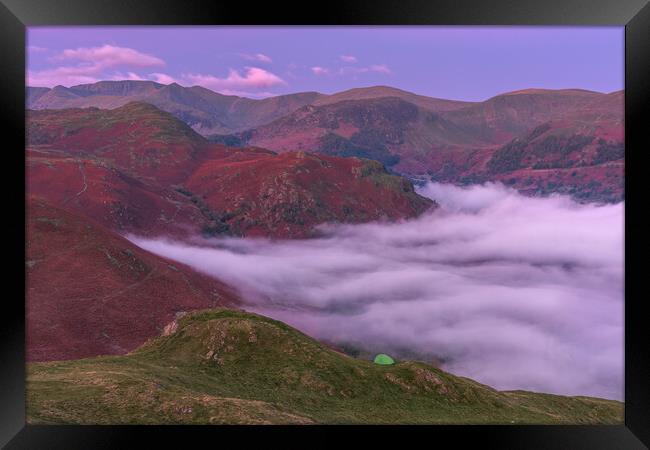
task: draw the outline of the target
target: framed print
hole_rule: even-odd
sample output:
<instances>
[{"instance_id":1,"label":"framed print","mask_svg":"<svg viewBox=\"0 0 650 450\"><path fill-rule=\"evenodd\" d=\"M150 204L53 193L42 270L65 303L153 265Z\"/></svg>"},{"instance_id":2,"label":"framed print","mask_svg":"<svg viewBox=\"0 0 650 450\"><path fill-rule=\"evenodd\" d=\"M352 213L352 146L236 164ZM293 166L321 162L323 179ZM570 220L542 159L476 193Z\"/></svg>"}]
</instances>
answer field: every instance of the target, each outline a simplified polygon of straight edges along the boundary
<instances>
[{"instance_id":1,"label":"framed print","mask_svg":"<svg viewBox=\"0 0 650 450\"><path fill-rule=\"evenodd\" d=\"M3 329L3 442L9 448L131 448L138 437L176 446L190 439L286 439L293 433L331 446L339 433L380 440L387 438L447 439L499 448L645 448L648 444L648 350L644 347L643 244L643 152L650 12L647 2L424 2L342 2L286 13L276 3L256 7L205 2L8 2L2 8L4 122L14 142L6 148L8 246L12 257L10 306Z\"/></svg>"}]
</instances>

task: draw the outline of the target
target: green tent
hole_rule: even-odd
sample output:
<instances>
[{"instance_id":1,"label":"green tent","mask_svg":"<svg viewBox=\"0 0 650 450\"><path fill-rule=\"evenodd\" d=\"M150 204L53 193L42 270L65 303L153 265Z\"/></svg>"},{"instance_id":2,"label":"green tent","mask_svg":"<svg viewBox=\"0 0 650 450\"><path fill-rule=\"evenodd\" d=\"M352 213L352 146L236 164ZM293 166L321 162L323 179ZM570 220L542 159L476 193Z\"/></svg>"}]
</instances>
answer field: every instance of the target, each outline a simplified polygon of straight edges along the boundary
<instances>
[{"instance_id":1,"label":"green tent","mask_svg":"<svg viewBox=\"0 0 650 450\"><path fill-rule=\"evenodd\" d=\"M395 361L389 356L385 354L378 354L374 359L374 363L381 365L391 365L395 363Z\"/></svg>"}]
</instances>

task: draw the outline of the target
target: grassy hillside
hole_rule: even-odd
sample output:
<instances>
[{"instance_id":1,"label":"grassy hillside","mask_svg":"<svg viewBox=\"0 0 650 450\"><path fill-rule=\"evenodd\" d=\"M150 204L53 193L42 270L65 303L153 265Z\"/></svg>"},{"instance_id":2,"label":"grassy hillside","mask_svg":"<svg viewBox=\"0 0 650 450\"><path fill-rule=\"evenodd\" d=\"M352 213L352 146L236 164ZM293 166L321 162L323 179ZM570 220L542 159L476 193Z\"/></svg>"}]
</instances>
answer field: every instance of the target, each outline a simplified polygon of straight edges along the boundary
<instances>
[{"instance_id":1,"label":"grassy hillside","mask_svg":"<svg viewBox=\"0 0 650 450\"><path fill-rule=\"evenodd\" d=\"M28 423L125 424L142 424L308 423L569 423L573 424L622 423L624 406L619 402L583 397L566 397L525 392L500 392L465 378L457 377L422 363L400 362L392 366L381 366L335 352L283 323L264 317L239 311L217 309L191 313L166 327L163 335L151 340L129 355L60 362L28 364L27 397Z\"/></svg>"}]
</instances>

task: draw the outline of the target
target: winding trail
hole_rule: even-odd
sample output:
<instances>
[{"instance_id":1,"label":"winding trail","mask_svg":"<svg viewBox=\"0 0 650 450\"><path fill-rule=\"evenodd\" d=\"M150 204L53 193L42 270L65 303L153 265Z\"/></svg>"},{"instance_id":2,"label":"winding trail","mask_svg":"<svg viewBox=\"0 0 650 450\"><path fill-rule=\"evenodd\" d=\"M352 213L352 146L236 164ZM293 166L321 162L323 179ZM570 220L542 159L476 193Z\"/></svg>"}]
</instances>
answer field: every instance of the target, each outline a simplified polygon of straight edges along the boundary
<instances>
[{"instance_id":1,"label":"winding trail","mask_svg":"<svg viewBox=\"0 0 650 450\"><path fill-rule=\"evenodd\" d=\"M79 169L81 173L82 177L82 180L84 185L81 191L78 192L75 196L75 197L79 197L81 195L86 191L88 187L85 173L83 167L83 163L79 162Z\"/></svg>"},{"instance_id":2,"label":"winding trail","mask_svg":"<svg viewBox=\"0 0 650 450\"><path fill-rule=\"evenodd\" d=\"M82 177L83 187L80 191L71 197L65 200L64 200L62 204L64 205L68 203L74 199L77 198L83 194L87 190L88 186L85 173L83 168L83 164L80 160L79 163L78 167Z\"/></svg>"}]
</instances>

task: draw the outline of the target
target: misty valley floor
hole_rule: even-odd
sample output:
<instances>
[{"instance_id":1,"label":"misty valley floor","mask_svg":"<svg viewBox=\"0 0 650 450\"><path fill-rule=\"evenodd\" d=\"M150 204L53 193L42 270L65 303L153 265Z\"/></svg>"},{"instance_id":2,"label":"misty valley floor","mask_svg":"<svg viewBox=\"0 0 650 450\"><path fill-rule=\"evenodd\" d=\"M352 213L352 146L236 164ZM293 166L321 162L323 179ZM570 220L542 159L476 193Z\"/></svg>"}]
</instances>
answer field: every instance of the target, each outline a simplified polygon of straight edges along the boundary
<instances>
[{"instance_id":1,"label":"misty valley floor","mask_svg":"<svg viewBox=\"0 0 650 450\"><path fill-rule=\"evenodd\" d=\"M432 363L451 373L471 378L500 390L526 390L566 395L584 395L615 399L623 399L623 204L580 205L565 197L529 198L501 186L488 184L465 189L443 184L428 184L419 192L438 201L442 208L419 219L393 224L323 226L323 238L293 241L270 241L262 239L201 239L186 243L129 237L142 248L186 264L237 287L250 303L244 308L281 320L360 359L368 359L376 352L388 352L403 360L414 359Z\"/></svg>"}]
</instances>

